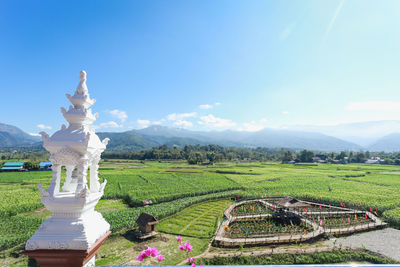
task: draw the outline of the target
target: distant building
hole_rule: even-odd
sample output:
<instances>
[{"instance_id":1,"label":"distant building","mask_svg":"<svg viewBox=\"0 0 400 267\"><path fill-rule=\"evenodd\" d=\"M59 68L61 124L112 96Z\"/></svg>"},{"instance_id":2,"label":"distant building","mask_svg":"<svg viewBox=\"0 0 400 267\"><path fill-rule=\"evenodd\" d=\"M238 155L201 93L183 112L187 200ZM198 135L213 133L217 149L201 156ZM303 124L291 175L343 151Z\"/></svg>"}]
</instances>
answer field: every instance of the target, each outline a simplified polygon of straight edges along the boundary
<instances>
[{"instance_id":1,"label":"distant building","mask_svg":"<svg viewBox=\"0 0 400 267\"><path fill-rule=\"evenodd\" d=\"M320 161L321 160L326 161L327 159L327 155L321 154L316 154L315 156L317 159L318 157Z\"/></svg>"},{"instance_id":2,"label":"distant building","mask_svg":"<svg viewBox=\"0 0 400 267\"><path fill-rule=\"evenodd\" d=\"M39 165L39 169L42 171L47 170L51 170L52 164L51 162L40 162Z\"/></svg>"},{"instance_id":3,"label":"distant building","mask_svg":"<svg viewBox=\"0 0 400 267\"><path fill-rule=\"evenodd\" d=\"M23 171L26 169L24 168L25 162L6 162L3 164L3 168L2 166L1 171Z\"/></svg>"},{"instance_id":4,"label":"distant building","mask_svg":"<svg viewBox=\"0 0 400 267\"><path fill-rule=\"evenodd\" d=\"M381 157L374 157L369 159L364 163L369 164L383 164L384 162L385 161L379 158Z\"/></svg>"}]
</instances>

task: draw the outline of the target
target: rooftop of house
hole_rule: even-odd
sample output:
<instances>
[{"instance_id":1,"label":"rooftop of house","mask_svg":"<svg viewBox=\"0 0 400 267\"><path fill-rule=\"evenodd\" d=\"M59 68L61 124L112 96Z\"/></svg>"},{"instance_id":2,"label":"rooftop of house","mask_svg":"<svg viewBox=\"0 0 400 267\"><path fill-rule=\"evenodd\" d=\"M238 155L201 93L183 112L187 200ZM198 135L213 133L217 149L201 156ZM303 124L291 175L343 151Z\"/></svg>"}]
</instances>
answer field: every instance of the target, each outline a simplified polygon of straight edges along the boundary
<instances>
[{"instance_id":1,"label":"rooftop of house","mask_svg":"<svg viewBox=\"0 0 400 267\"><path fill-rule=\"evenodd\" d=\"M40 162L39 165L39 167L45 167L52 166L52 163L50 162Z\"/></svg>"},{"instance_id":2,"label":"rooftop of house","mask_svg":"<svg viewBox=\"0 0 400 267\"><path fill-rule=\"evenodd\" d=\"M20 167L24 166L25 162L6 162L3 164L3 168L6 167Z\"/></svg>"}]
</instances>

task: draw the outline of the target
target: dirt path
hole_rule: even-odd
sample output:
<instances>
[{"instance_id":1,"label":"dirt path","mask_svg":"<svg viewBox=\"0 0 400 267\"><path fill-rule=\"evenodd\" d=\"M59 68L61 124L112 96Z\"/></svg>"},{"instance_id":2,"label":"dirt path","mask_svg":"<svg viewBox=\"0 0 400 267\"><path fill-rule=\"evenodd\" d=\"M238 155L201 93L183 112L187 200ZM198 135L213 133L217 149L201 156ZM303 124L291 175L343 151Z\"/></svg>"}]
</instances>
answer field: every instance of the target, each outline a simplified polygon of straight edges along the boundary
<instances>
[{"instance_id":1,"label":"dirt path","mask_svg":"<svg viewBox=\"0 0 400 267\"><path fill-rule=\"evenodd\" d=\"M325 245L332 246L336 245L336 247L342 246L352 248L365 248L371 251L378 253L395 260L400 261L400 230L389 228L380 230L366 232L345 237L341 237L336 239L332 239L324 242Z\"/></svg>"},{"instance_id":2,"label":"dirt path","mask_svg":"<svg viewBox=\"0 0 400 267\"><path fill-rule=\"evenodd\" d=\"M400 231L392 228L387 228L381 230L371 231L340 238L327 240L321 244L324 246L316 247L307 247L303 248L291 247L286 247L266 248L262 250L241 252L243 251L218 251L210 252L211 242L209 244L206 250L201 254L194 257L197 258L229 257L242 256L257 256L268 255L274 253L306 254L331 251L340 247L354 249L364 249L364 248L400 262ZM177 265L183 265L187 263L185 259Z\"/></svg>"},{"instance_id":3,"label":"dirt path","mask_svg":"<svg viewBox=\"0 0 400 267\"><path fill-rule=\"evenodd\" d=\"M243 251L223 252L210 252L211 242L205 251L201 254L193 257L198 258L204 258L225 257L248 256L256 256L269 255L273 253L280 254L284 253L297 254L309 254L319 252L333 251L335 248L331 246L316 247L300 248L288 247L266 248L263 250L241 252ZM177 265L184 265L188 261L184 260Z\"/></svg>"}]
</instances>

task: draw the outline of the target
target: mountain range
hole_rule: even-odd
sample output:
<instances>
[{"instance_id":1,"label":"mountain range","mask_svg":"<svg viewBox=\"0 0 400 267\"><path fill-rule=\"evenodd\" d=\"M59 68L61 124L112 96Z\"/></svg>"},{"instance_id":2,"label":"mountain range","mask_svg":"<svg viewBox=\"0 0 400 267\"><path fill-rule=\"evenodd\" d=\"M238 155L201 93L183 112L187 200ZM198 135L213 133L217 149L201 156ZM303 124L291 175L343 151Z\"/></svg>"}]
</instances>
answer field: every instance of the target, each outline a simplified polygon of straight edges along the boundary
<instances>
[{"instance_id":1,"label":"mountain range","mask_svg":"<svg viewBox=\"0 0 400 267\"><path fill-rule=\"evenodd\" d=\"M295 149L305 149L321 151L334 151L336 152L345 150L360 151L384 151L389 152L400 151L400 132L387 135L380 138L370 139L374 141L369 145L361 145L351 141L314 131L304 126L292 129L276 129L266 128L257 132L235 131L231 130L219 131L194 131L157 125L153 125L143 129L120 132L99 132L97 133L101 139L108 137L110 141L107 147L107 151L112 152L122 152L142 150L162 145L174 146L195 145L217 144L222 146L243 147L252 148L261 147ZM0 147L11 147L35 144L40 143L40 138L26 133L14 126L0 123ZM352 129L354 125L347 128ZM395 122L390 122L391 126Z\"/></svg>"},{"instance_id":2,"label":"mountain range","mask_svg":"<svg viewBox=\"0 0 400 267\"><path fill-rule=\"evenodd\" d=\"M0 147L10 147L17 146L30 145L36 143L40 141L40 137L32 136L26 133L20 129L18 127L6 124L0 123Z\"/></svg>"}]
</instances>

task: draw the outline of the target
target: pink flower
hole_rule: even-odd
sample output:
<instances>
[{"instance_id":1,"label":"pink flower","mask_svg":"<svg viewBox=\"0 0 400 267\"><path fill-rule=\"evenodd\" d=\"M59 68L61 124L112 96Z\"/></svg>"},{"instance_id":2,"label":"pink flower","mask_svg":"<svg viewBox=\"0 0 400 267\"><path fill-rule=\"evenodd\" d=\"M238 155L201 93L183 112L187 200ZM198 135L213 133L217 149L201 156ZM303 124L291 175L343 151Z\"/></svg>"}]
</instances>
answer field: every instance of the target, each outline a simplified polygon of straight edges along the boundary
<instances>
[{"instance_id":1,"label":"pink flower","mask_svg":"<svg viewBox=\"0 0 400 267\"><path fill-rule=\"evenodd\" d=\"M155 257L160 254L156 247L148 247L147 249L143 250L137 258L137 260L141 262L145 259L150 256Z\"/></svg>"},{"instance_id":2,"label":"pink flower","mask_svg":"<svg viewBox=\"0 0 400 267\"><path fill-rule=\"evenodd\" d=\"M154 247L153 247L150 254L152 257L155 257L161 253L156 249L158 248Z\"/></svg>"},{"instance_id":3,"label":"pink flower","mask_svg":"<svg viewBox=\"0 0 400 267\"><path fill-rule=\"evenodd\" d=\"M195 263L192 263L192 267L195 267L196 266Z\"/></svg>"},{"instance_id":4,"label":"pink flower","mask_svg":"<svg viewBox=\"0 0 400 267\"><path fill-rule=\"evenodd\" d=\"M184 245L179 245L179 249L181 250L185 250L185 249Z\"/></svg>"},{"instance_id":5,"label":"pink flower","mask_svg":"<svg viewBox=\"0 0 400 267\"><path fill-rule=\"evenodd\" d=\"M191 244L187 242L185 242L184 245L184 250L187 250L188 252L192 251L193 248Z\"/></svg>"},{"instance_id":6,"label":"pink flower","mask_svg":"<svg viewBox=\"0 0 400 267\"><path fill-rule=\"evenodd\" d=\"M147 259L146 251L147 250L143 250L137 258L137 261L138 259L141 263L146 257Z\"/></svg>"},{"instance_id":7,"label":"pink flower","mask_svg":"<svg viewBox=\"0 0 400 267\"><path fill-rule=\"evenodd\" d=\"M176 236L177 242L181 242L181 236L177 236L177 238Z\"/></svg>"},{"instance_id":8,"label":"pink flower","mask_svg":"<svg viewBox=\"0 0 400 267\"><path fill-rule=\"evenodd\" d=\"M148 247L145 251L144 249L144 253L146 257L150 256L152 252L153 249L150 247Z\"/></svg>"},{"instance_id":9,"label":"pink flower","mask_svg":"<svg viewBox=\"0 0 400 267\"><path fill-rule=\"evenodd\" d=\"M138 261L142 262L144 259L143 255L141 253L137 258Z\"/></svg>"},{"instance_id":10,"label":"pink flower","mask_svg":"<svg viewBox=\"0 0 400 267\"><path fill-rule=\"evenodd\" d=\"M188 257L187 260L189 263L193 263L197 260L194 258Z\"/></svg>"},{"instance_id":11,"label":"pink flower","mask_svg":"<svg viewBox=\"0 0 400 267\"><path fill-rule=\"evenodd\" d=\"M157 258L158 262L160 262L165 259L162 254L159 254Z\"/></svg>"}]
</instances>

